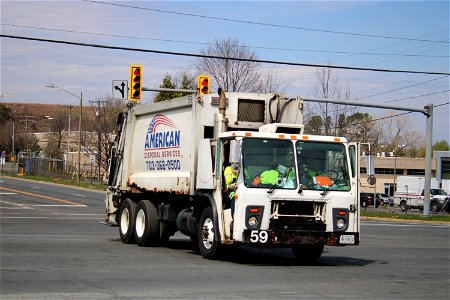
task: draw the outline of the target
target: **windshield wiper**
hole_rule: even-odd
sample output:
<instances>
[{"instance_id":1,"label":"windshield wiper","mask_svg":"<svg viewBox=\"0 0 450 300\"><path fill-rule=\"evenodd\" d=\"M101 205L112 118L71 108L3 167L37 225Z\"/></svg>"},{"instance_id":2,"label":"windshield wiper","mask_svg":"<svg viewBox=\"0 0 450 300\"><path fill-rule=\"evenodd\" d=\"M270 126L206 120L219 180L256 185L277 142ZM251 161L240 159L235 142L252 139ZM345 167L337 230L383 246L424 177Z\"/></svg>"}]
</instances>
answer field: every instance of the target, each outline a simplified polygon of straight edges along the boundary
<instances>
[{"instance_id":1,"label":"windshield wiper","mask_svg":"<svg viewBox=\"0 0 450 300\"><path fill-rule=\"evenodd\" d=\"M276 185L274 185L271 189L267 191L268 194L272 194L273 192L276 188L280 188L280 186L284 179L288 178L289 175L292 170L292 167L290 167L286 173L279 179L277 180Z\"/></svg>"},{"instance_id":2,"label":"windshield wiper","mask_svg":"<svg viewBox=\"0 0 450 300\"><path fill-rule=\"evenodd\" d=\"M320 195L325 196L331 189L332 188L328 187L321 193L320 194Z\"/></svg>"}]
</instances>

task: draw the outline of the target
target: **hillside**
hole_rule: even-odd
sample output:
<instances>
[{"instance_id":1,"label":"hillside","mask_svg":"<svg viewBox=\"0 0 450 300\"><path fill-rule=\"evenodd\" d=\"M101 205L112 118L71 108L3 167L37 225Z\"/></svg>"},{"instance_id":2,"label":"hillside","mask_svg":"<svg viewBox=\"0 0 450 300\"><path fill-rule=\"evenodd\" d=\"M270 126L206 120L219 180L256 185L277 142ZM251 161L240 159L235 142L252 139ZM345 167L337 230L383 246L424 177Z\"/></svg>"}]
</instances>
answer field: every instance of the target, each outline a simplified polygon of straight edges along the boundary
<instances>
[{"instance_id":1,"label":"hillside","mask_svg":"<svg viewBox=\"0 0 450 300\"><path fill-rule=\"evenodd\" d=\"M17 126L27 126L27 132L44 132L48 131L52 120L47 117L54 117L59 114L63 114L67 115L67 122L64 126L67 128L69 109L69 105L53 104L23 103L5 103L1 103L10 108L12 113L15 111ZM79 106L71 106L71 129L75 131L78 127ZM95 115L95 112L93 106L83 106L83 121L89 119Z\"/></svg>"}]
</instances>

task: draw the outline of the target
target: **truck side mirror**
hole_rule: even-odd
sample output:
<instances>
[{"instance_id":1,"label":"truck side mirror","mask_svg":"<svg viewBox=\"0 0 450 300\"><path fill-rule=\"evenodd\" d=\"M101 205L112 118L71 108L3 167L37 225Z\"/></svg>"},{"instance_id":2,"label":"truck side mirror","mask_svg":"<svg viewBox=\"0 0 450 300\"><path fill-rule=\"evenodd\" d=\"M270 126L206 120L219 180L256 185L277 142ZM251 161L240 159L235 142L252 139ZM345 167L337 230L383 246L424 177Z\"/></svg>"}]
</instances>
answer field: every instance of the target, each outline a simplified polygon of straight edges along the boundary
<instances>
[{"instance_id":1,"label":"truck side mirror","mask_svg":"<svg viewBox=\"0 0 450 300\"><path fill-rule=\"evenodd\" d=\"M230 142L230 147L229 162L232 163L240 163L240 157L241 149L239 141L233 140L231 141Z\"/></svg>"}]
</instances>

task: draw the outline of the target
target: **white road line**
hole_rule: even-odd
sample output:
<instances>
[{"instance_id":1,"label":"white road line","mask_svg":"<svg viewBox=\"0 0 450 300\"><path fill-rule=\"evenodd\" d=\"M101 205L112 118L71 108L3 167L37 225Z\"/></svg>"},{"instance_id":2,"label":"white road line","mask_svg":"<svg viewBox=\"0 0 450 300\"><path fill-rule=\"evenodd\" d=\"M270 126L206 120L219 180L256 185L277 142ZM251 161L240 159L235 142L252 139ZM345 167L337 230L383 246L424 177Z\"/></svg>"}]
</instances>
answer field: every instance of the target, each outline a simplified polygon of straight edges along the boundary
<instances>
[{"instance_id":1,"label":"white road line","mask_svg":"<svg viewBox=\"0 0 450 300\"><path fill-rule=\"evenodd\" d=\"M99 218L97 217L78 218L68 217L64 217L60 216L56 217L49 217L43 216L45 217L35 216L20 216L14 217L2 216L3 219L47 219L74 220L99 220Z\"/></svg>"},{"instance_id":2,"label":"white road line","mask_svg":"<svg viewBox=\"0 0 450 300\"><path fill-rule=\"evenodd\" d=\"M41 215L41 216L45 215L58 216L93 216L104 217L104 214L76 214L58 213L54 213L36 212L31 212L27 214L29 215L33 215L37 216ZM7 212L9 213L2 212L0 215L24 215L24 213L14 212Z\"/></svg>"},{"instance_id":3,"label":"white road line","mask_svg":"<svg viewBox=\"0 0 450 300\"><path fill-rule=\"evenodd\" d=\"M16 209L20 208L25 209L34 209L30 207L27 206L29 205L23 204L19 204L5 201L1 200L0 199L0 203L5 203L11 205L16 206L18 207L2 207L0 208L9 209Z\"/></svg>"},{"instance_id":4,"label":"white road line","mask_svg":"<svg viewBox=\"0 0 450 300\"><path fill-rule=\"evenodd\" d=\"M436 227L450 227L450 223L449 225L445 224L440 224L420 223L416 223L410 222L412 223L396 223L394 222L390 223L386 222L368 223L364 222L363 224L362 222L362 226L378 226L397 227L416 227L419 225L423 226L424 225Z\"/></svg>"},{"instance_id":5,"label":"white road line","mask_svg":"<svg viewBox=\"0 0 450 300\"><path fill-rule=\"evenodd\" d=\"M0 192L0 195L16 195L19 193L7 192Z\"/></svg>"},{"instance_id":6,"label":"white road line","mask_svg":"<svg viewBox=\"0 0 450 300\"><path fill-rule=\"evenodd\" d=\"M85 198L87 197L84 195L69 193L65 193L63 194L74 196Z\"/></svg>"},{"instance_id":7,"label":"white road line","mask_svg":"<svg viewBox=\"0 0 450 300\"><path fill-rule=\"evenodd\" d=\"M60 204L62 205L53 204L55 205L47 204L41 204L39 205L28 205L26 206L39 207L87 207L87 205L83 205L81 204L77 205L73 205L67 204L69 205Z\"/></svg>"},{"instance_id":8,"label":"white road line","mask_svg":"<svg viewBox=\"0 0 450 300\"><path fill-rule=\"evenodd\" d=\"M16 206L25 208L40 207L87 207L87 205L77 204L78 205L68 204L30 204L14 203L1 200L0 199L0 203L4 203ZM8 209L12 209L14 208L3 207L2 208Z\"/></svg>"}]
</instances>

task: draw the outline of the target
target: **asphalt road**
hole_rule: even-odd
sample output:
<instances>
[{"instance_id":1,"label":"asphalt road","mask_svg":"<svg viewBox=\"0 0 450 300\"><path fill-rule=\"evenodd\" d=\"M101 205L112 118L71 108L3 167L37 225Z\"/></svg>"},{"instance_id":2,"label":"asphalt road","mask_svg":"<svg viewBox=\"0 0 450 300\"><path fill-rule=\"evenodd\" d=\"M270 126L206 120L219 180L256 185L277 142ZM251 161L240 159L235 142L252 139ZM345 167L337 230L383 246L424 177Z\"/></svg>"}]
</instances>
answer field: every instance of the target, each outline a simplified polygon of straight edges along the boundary
<instances>
[{"instance_id":1,"label":"asphalt road","mask_svg":"<svg viewBox=\"0 0 450 300\"><path fill-rule=\"evenodd\" d=\"M189 239L178 234L170 239L168 247L145 248L121 243L117 228L100 225L99 221L103 218L103 193L88 190L16 179L0 176L0 238L1 260L0 299L9 299L251 299L449 299L449 225L362 221L361 245L357 247L327 247L319 262L313 265L299 265L288 249L256 249L241 247L225 255L221 260L209 261L190 250Z\"/></svg>"}]
</instances>

